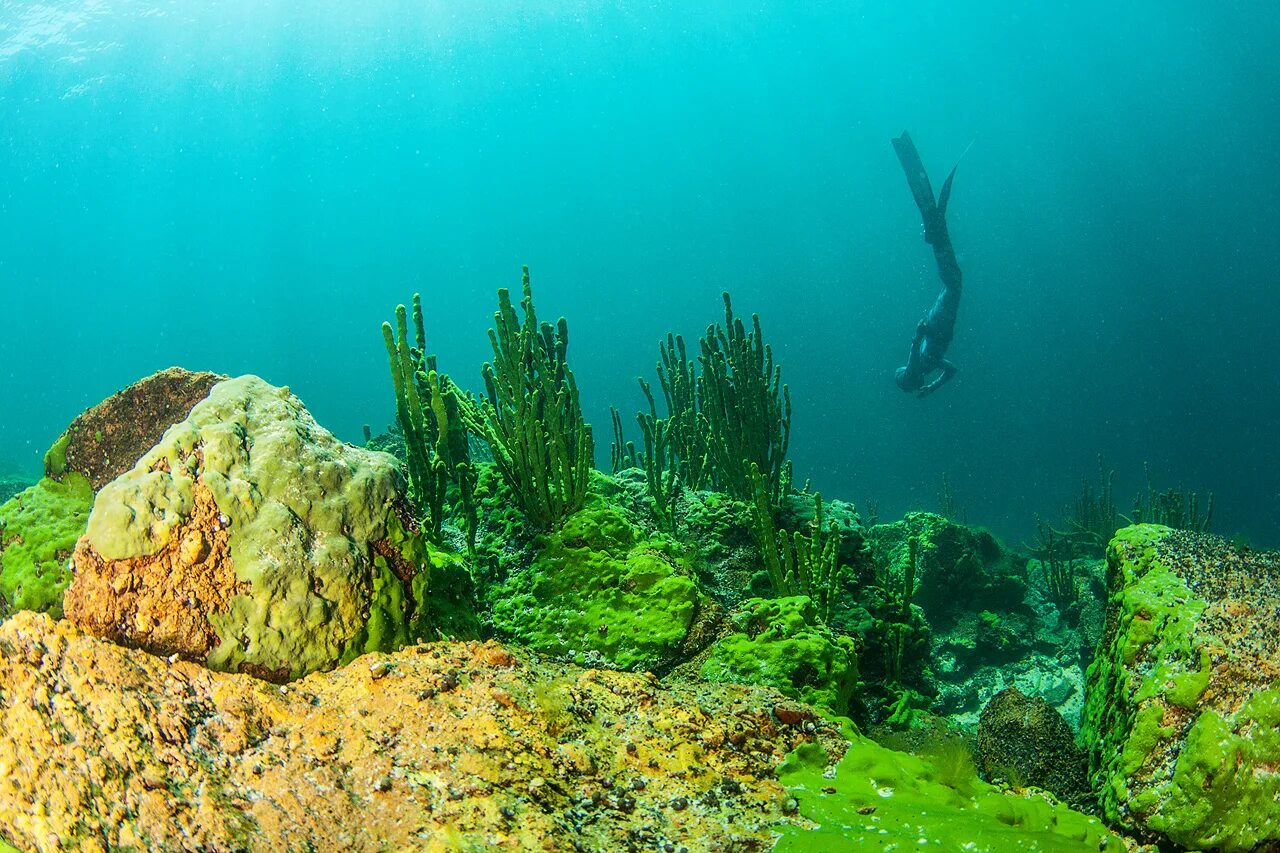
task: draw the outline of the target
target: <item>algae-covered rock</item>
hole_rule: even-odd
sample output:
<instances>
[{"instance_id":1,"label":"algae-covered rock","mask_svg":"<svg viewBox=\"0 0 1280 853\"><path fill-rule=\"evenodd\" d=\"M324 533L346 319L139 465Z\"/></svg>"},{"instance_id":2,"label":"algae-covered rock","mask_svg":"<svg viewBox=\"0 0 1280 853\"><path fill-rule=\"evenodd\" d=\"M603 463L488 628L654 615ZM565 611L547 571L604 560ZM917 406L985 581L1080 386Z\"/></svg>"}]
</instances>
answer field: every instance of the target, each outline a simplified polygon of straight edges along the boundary
<instances>
[{"instance_id":1,"label":"algae-covered rock","mask_svg":"<svg viewBox=\"0 0 1280 853\"><path fill-rule=\"evenodd\" d=\"M649 675L595 670L545 662L493 643L437 643L365 658L332 672L315 673L282 689L252 679L160 658L88 637L67 623L24 612L0 626L0 835L27 850L374 851L585 850L767 850L783 814L784 790L772 776L785 754L807 739L838 736L824 720L787 723L771 711L785 701L773 690L732 685L668 685Z\"/></svg>"},{"instance_id":2,"label":"algae-covered rock","mask_svg":"<svg viewBox=\"0 0 1280 853\"><path fill-rule=\"evenodd\" d=\"M76 417L45 454L45 476L32 486L20 478L4 479L0 486L0 587L0 619L17 609L48 611L56 618L62 615L63 592L72 578L68 558L85 527L95 491L129 468L158 441L168 427L184 417L221 377L211 373L195 373L174 367L155 373L116 393ZM22 484L10 491L9 483Z\"/></svg>"},{"instance_id":3,"label":"algae-covered rock","mask_svg":"<svg viewBox=\"0 0 1280 853\"><path fill-rule=\"evenodd\" d=\"M249 672L275 680L286 680L348 660L365 651L391 648L423 637L427 629L421 617L430 561L407 510L404 483L393 457L344 445L316 423L296 397L251 375L221 382L128 471L101 489L74 557L75 574L64 600L67 617L90 633L166 655L175 653L217 669Z\"/></svg>"},{"instance_id":4,"label":"algae-covered rock","mask_svg":"<svg viewBox=\"0 0 1280 853\"><path fill-rule=\"evenodd\" d=\"M783 826L775 851L779 853L807 853L811 851L853 851L932 850L1001 853L1030 850L1039 853L1123 853L1125 843L1095 819L1035 795L1023 796L1005 793L981 781L963 767L891 750L848 731L849 747L834 768L828 768L828 755L818 744L807 744L794 751L779 769L778 778L786 786L800 815L812 821L811 827Z\"/></svg>"},{"instance_id":5,"label":"algae-covered rock","mask_svg":"<svg viewBox=\"0 0 1280 853\"><path fill-rule=\"evenodd\" d=\"M914 537L919 545L915 592L912 601L923 609L929 622L936 630L945 627L962 615L983 610L1002 610L1021 602L1026 588L1025 564L1006 550L994 536L985 530L965 526L933 513L911 512L900 521L873 526L867 534L871 554L880 572L901 578L908 560L910 539Z\"/></svg>"},{"instance_id":6,"label":"algae-covered rock","mask_svg":"<svg viewBox=\"0 0 1280 853\"><path fill-rule=\"evenodd\" d=\"M678 527L692 544L695 568L700 587L724 607L733 608L753 595L753 584L763 593L767 587L761 555L750 534L748 505L719 492L683 490L676 499L675 510Z\"/></svg>"},{"instance_id":7,"label":"algae-covered rock","mask_svg":"<svg viewBox=\"0 0 1280 853\"><path fill-rule=\"evenodd\" d=\"M1163 837L1182 847L1237 853L1280 847L1280 655L1280 554L1235 549L1219 538L1151 525L1135 525L1119 531L1108 546L1108 607L1106 628L1088 676L1083 735L1104 814L1109 821L1155 841Z\"/></svg>"},{"instance_id":8,"label":"algae-covered rock","mask_svg":"<svg viewBox=\"0 0 1280 853\"><path fill-rule=\"evenodd\" d=\"M71 579L69 559L77 541L85 528L93 500L93 492L88 481L77 473L67 473L60 482L47 477L14 496L0 506L0 620L17 610L48 611L57 619L62 615L63 592Z\"/></svg>"},{"instance_id":9,"label":"algae-covered rock","mask_svg":"<svg viewBox=\"0 0 1280 853\"><path fill-rule=\"evenodd\" d=\"M1049 791L1074 808L1087 809L1093 805L1088 780L1086 754L1076 745L1075 734L1064 718L1042 697L1025 695L1014 686L995 695L982 711L977 734L978 761L987 778L1021 788L1034 787Z\"/></svg>"},{"instance_id":10,"label":"algae-covered rock","mask_svg":"<svg viewBox=\"0 0 1280 853\"><path fill-rule=\"evenodd\" d=\"M185 419L195 404L206 397L211 387L227 377L207 372L192 372L175 366L139 380L79 415L53 444L45 457L45 476L60 478L64 473L73 472L87 478L95 491L132 467L141 456L156 444L169 426Z\"/></svg>"},{"instance_id":11,"label":"algae-covered rock","mask_svg":"<svg viewBox=\"0 0 1280 853\"><path fill-rule=\"evenodd\" d=\"M491 593L493 625L501 634L538 651L579 661L625 669L653 669L674 663L702 603L687 561L678 548L664 541L643 539L639 530L614 509L598 501L569 517L561 529L549 535L530 566L516 571Z\"/></svg>"},{"instance_id":12,"label":"algae-covered rock","mask_svg":"<svg viewBox=\"0 0 1280 853\"><path fill-rule=\"evenodd\" d=\"M838 499L822 500L824 527L829 528L833 524L838 538L837 563L850 572L859 585L871 581L874 573L869 545L866 536L867 530L854 504ZM815 519L816 507L813 495L807 492L795 492L781 496L776 521L778 528L795 531L807 531Z\"/></svg>"},{"instance_id":13,"label":"algae-covered rock","mask_svg":"<svg viewBox=\"0 0 1280 853\"><path fill-rule=\"evenodd\" d=\"M700 668L702 677L712 681L768 685L791 697L838 714L846 714L858 682L857 656L854 642L850 637L836 634L822 623L815 605L806 595L773 599L751 599L730 617L734 631L714 642Z\"/></svg>"},{"instance_id":14,"label":"algae-covered rock","mask_svg":"<svg viewBox=\"0 0 1280 853\"><path fill-rule=\"evenodd\" d=\"M424 604L422 618L431 639L468 640L481 639L484 633L483 627L476 613L476 586L470 566L459 554L442 551L427 542L427 553L430 563L430 572L421 574L418 583L427 585L425 597L415 593L415 600L422 600Z\"/></svg>"},{"instance_id":15,"label":"algae-covered rock","mask_svg":"<svg viewBox=\"0 0 1280 853\"><path fill-rule=\"evenodd\" d=\"M985 665L971 669L957 669L957 660L946 652L932 660L934 677L931 683L937 692L932 708L958 725L975 728L979 723L982 709L998 694L1013 687L1026 695L1041 697L1068 722L1073 731L1078 730L1084 702L1085 669L1073 658L1035 651L1021 659L998 665Z\"/></svg>"},{"instance_id":16,"label":"algae-covered rock","mask_svg":"<svg viewBox=\"0 0 1280 853\"><path fill-rule=\"evenodd\" d=\"M977 726L981 710L995 695L1013 686L1026 695L1043 697L1077 730L1084 702L1085 672L1101 634L1105 599L1100 593L1104 571L1100 561L1077 560L1073 570L1080 597L1072 607L1070 620L1048 594L1042 565L1031 560L1031 576L1020 599L1007 600L997 608L958 613L947 628L934 636L929 654L930 684L936 694L933 710L964 726ZM988 601L989 608L996 608L997 602Z\"/></svg>"}]
</instances>

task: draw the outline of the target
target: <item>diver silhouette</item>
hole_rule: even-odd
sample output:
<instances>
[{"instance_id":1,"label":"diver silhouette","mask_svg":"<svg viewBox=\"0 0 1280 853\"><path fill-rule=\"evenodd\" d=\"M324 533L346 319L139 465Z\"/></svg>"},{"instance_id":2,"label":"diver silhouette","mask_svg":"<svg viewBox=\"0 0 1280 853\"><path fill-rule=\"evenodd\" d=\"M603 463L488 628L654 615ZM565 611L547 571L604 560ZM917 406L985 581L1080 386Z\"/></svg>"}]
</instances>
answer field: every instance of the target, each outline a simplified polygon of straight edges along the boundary
<instances>
[{"instance_id":1,"label":"diver silhouette","mask_svg":"<svg viewBox=\"0 0 1280 853\"><path fill-rule=\"evenodd\" d=\"M917 150L908 133L904 131L900 137L891 140L923 220L925 242L932 246L943 288L936 300L917 325L906 365L897 369L894 380L903 391L916 394L920 398L926 397L955 376L958 368L944 357L952 340L961 291L961 271L957 263L945 218L946 209L958 161L946 178L936 202L930 182Z\"/></svg>"}]
</instances>

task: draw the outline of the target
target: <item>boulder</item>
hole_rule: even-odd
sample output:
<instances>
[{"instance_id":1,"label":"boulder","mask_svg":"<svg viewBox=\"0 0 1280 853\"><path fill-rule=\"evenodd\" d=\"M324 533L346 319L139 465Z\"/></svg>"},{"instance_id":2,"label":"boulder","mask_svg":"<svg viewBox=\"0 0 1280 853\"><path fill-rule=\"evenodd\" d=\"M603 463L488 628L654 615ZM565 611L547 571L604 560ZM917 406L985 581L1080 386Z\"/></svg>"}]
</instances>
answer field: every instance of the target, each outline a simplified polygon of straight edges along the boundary
<instances>
[{"instance_id":1,"label":"boulder","mask_svg":"<svg viewBox=\"0 0 1280 853\"><path fill-rule=\"evenodd\" d=\"M125 388L76 417L45 455L45 476L33 485L21 478L0 478L0 619L19 609L37 610L61 617L64 592L72 577L70 558L77 539L83 534L95 491L128 469L158 441L168 427L186 417L196 402L222 377L211 373L195 373L175 367L153 374Z\"/></svg>"},{"instance_id":2,"label":"boulder","mask_svg":"<svg viewBox=\"0 0 1280 853\"><path fill-rule=\"evenodd\" d=\"M711 681L769 685L790 697L840 715L847 715L858 683L858 661L855 641L851 637L835 633L823 623L816 605L806 595L770 599L749 599L729 616L728 629L699 659L699 676Z\"/></svg>"},{"instance_id":3,"label":"boulder","mask_svg":"<svg viewBox=\"0 0 1280 853\"><path fill-rule=\"evenodd\" d=\"M1280 632L1280 555L1237 548L1218 538L1151 525L1135 525L1119 531L1108 546L1108 609L1103 636L1089 671L1082 735L1090 754L1093 778L1106 819L1149 840L1224 853L1280 849Z\"/></svg>"},{"instance_id":4,"label":"boulder","mask_svg":"<svg viewBox=\"0 0 1280 853\"><path fill-rule=\"evenodd\" d=\"M986 609L996 612L1019 608L1026 590L1026 562L1006 550L989 531L958 524L938 514L913 511L897 522L875 525L866 534L877 575L902 578L909 558L909 542L914 537L918 545L918 558L912 602L922 608L929 623L935 630L945 630L963 616Z\"/></svg>"},{"instance_id":5,"label":"boulder","mask_svg":"<svg viewBox=\"0 0 1280 853\"><path fill-rule=\"evenodd\" d=\"M1048 791L1074 808L1089 808L1093 803L1088 781L1086 754L1075 743L1075 735L1065 719L1042 697L1025 695L1014 686L995 695L981 713L977 736L977 759L985 777L1018 788L1034 787Z\"/></svg>"},{"instance_id":6,"label":"boulder","mask_svg":"<svg viewBox=\"0 0 1280 853\"><path fill-rule=\"evenodd\" d=\"M337 665L369 650L390 648L422 638L427 633L425 591L431 557L408 510L404 481L394 457L345 445L316 423L297 397L252 375L220 382L131 469L101 488L73 557L74 575L63 601L66 617L89 633L161 655L176 655L221 670L242 671L280 682Z\"/></svg>"},{"instance_id":7,"label":"boulder","mask_svg":"<svg viewBox=\"0 0 1280 853\"><path fill-rule=\"evenodd\" d=\"M51 447L45 458L45 475L59 479L72 471L86 478L96 491L131 468L140 457L156 444L169 426L185 419L195 404L206 397L212 386L228 377L208 372L192 372L176 366L148 376L109 397L76 417Z\"/></svg>"}]
</instances>

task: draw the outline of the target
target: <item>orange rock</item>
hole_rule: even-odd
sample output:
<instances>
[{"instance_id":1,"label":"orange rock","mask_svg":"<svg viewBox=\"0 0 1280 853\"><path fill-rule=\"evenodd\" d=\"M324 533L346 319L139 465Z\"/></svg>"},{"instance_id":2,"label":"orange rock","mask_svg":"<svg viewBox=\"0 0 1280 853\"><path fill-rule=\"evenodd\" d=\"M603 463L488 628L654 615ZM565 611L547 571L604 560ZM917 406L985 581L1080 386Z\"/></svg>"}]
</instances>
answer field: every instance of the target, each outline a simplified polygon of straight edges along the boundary
<instances>
[{"instance_id":1,"label":"orange rock","mask_svg":"<svg viewBox=\"0 0 1280 853\"><path fill-rule=\"evenodd\" d=\"M608 850L675 845L699 850L768 849L784 797L772 774L784 754L807 737L794 729L781 732L768 721L781 696L772 690L723 684L664 684L644 675L592 671L531 660L493 643L435 643L372 659L393 663L395 676L370 681L370 658L330 672L312 674L282 689L241 674L218 673L98 640L44 615L20 613L0 626L0 833L24 849L55 850L69 839L93 839L105 849L295 849L350 850L419 849ZM464 674L450 691L428 690L454 673ZM547 699L564 694L571 706Z\"/></svg>"},{"instance_id":2,"label":"orange rock","mask_svg":"<svg viewBox=\"0 0 1280 853\"><path fill-rule=\"evenodd\" d=\"M166 547L152 555L112 561L103 559L91 546L86 536L81 538L73 555L75 575L63 598L65 617L89 633L126 645L143 647L161 656L176 654L187 660L202 662L219 640L208 616L226 611L233 596L248 589L248 584L238 581L230 559L227 529L219 524L219 511L208 488L198 479L192 486L194 510Z\"/></svg>"}]
</instances>

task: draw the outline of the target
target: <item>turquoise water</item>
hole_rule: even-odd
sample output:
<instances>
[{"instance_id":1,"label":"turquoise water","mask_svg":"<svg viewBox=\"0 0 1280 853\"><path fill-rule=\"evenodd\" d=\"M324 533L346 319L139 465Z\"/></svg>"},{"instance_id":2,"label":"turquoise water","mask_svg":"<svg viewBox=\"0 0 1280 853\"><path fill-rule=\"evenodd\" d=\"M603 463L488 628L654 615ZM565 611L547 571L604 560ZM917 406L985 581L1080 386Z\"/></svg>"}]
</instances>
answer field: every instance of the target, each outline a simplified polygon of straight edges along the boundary
<instances>
[{"instance_id":1,"label":"turquoise water","mask_svg":"<svg viewBox=\"0 0 1280 853\"><path fill-rule=\"evenodd\" d=\"M349 441L393 419L379 324L419 289L440 365L465 384L478 384L497 287L518 285L520 264L530 264L540 313L569 317L575 368L606 465L610 403L629 413L642 403L634 377L652 377L657 341L670 329L692 339L720 315L720 291L729 289L740 312L759 312L794 395L796 472L830 495L880 502L882 517L936 504L942 471L968 517L1014 539L1029 535L1037 512L1052 518L1105 453L1123 510L1148 461L1156 483L1215 492L1215 530L1280 544L1280 481L1275 450L1280 384L1272 339L1279 324L1278 12L1270 3L375 2L0 2L0 465L34 470L43 450L77 412L133 380L167 365L255 374L295 390L323 423ZM949 221L967 281L951 357L962 370L955 381L924 402L900 393L891 378L939 281L889 138L909 128L937 182L971 141L956 180Z\"/></svg>"}]
</instances>

